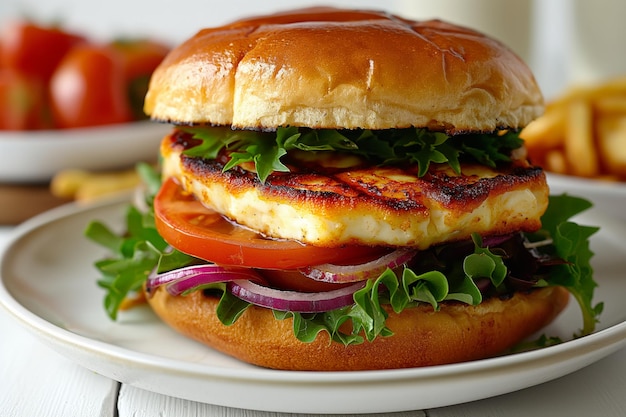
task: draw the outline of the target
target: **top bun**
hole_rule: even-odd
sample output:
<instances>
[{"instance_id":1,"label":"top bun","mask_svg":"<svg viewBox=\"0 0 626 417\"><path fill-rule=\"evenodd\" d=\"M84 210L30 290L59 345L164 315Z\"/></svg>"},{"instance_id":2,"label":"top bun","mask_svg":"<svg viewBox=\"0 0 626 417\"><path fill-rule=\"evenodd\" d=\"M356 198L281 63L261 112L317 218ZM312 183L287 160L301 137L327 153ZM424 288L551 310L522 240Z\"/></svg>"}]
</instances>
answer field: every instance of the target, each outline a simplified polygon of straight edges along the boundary
<instances>
[{"instance_id":1,"label":"top bun","mask_svg":"<svg viewBox=\"0 0 626 417\"><path fill-rule=\"evenodd\" d=\"M179 124L231 125L235 128L272 129L282 126L299 126L315 128L356 128L377 129L421 127L450 132L491 131L503 128L522 128L543 112L543 97L529 68L517 55L501 43L475 31L436 20L418 22L375 11L352 11L330 8L311 8L238 21L222 27L203 30L171 52L153 74L145 101L145 111L152 119Z\"/></svg>"}]
</instances>

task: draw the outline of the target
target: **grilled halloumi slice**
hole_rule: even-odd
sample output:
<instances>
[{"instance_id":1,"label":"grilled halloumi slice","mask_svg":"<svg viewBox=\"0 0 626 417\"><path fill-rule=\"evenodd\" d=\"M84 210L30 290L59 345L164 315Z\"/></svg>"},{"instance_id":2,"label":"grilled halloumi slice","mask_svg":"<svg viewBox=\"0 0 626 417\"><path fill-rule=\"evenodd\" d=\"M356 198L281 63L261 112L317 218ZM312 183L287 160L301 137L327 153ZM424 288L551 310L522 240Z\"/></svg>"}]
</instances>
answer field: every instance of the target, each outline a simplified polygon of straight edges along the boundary
<instances>
[{"instance_id":1,"label":"grilled halloumi slice","mask_svg":"<svg viewBox=\"0 0 626 417\"><path fill-rule=\"evenodd\" d=\"M525 160L515 161L499 171L480 165L462 165L462 174L458 175L448 167L432 167L425 176L418 178L417 168L382 167L370 165L358 157L326 152L297 152L285 158L291 172L275 172L263 183L258 181L253 166L236 167L223 173L224 160L211 160L181 155L187 143L172 135L164 138L161 149L164 177L176 177L180 184L206 206L222 214L233 221L269 237L296 240L306 244L327 247L357 244L362 245L411 246L424 249L434 244L465 239L475 232L485 235L496 235L519 231L534 231L540 227L540 218L548 205L548 189L542 169L530 166Z\"/></svg>"}]
</instances>

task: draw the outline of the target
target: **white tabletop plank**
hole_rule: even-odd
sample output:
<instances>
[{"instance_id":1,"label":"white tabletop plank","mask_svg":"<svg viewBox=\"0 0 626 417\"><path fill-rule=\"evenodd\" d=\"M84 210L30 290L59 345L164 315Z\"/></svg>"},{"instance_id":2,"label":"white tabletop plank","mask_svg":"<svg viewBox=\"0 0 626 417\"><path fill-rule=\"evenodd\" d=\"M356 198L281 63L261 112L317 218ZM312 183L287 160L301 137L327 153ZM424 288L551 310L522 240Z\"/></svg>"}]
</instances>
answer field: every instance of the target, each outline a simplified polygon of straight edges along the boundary
<instances>
[{"instance_id":1,"label":"white tabletop plank","mask_svg":"<svg viewBox=\"0 0 626 417\"><path fill-rule=\"evenodd\" d=\"M137 417L137 411L141 409L145 416L165 416L224 417L297 417L306 416L303 414L281 413L240 409L231 408L182 400L125 385L121 387L118 403L119 417ZM401 413L368 414L367 417L425 417L429 415L424 411L413 411ZM233 396L245 396L246 392L233 392ZM334 416L341 416L340 413Z\"/></svg>"},{"instance_id":2,"label":"white tabletop plank","mask_svg":"<svg viewBox=\"0 0 626 417\"><path fill-rule=\"evenodd\" d=\"M0 307L0 413L2 417L64 416L81 417L114 417L119 383L92 372L72 362L41 343L38 339L23 328ZM10 230L3 226L0 230L0 254L7 242Z\"/></svg>"},{"instance_id":3,"label":"white tabletop plank","mask_svg":"<svg viewBox=\"0 0 626 417\"><path fill-rule=\"evenodd\" d=\"M428 417L521 417L538 416L561 417L586 416L626 417L626 348L596 363L572 374L550 382L509 394L485 400L437 409L429 411Z\"/></svg>"},{"instance_id":4,"label":"white tabletop plank","mask_svg":"<svg viewBox=\"0 0 626 417\"><path fill-rule=\"evenodd\" d=\"M2 312L0 316L0 326L2 337L0 344L0 375L2 375L0 395L0 407L3 417L50 416L89 416L114 417L116 408L119 417L154 416L198 417L219 416L228 417L292 417L297 415L233 409L174 398L125 385L117 393L117 383L78 366L41 343ZM422 416L439 417L517 417L533 415L549 415L553 417L562 417L576 415L601 415L605 417L624 417L626 413L626 350L622 350L591 366L570 375L551 382L510 394L475 402L417 412L388 414L394 417Z\"/></svg>"},{"instance_id":5,"label":"white tabletop plank","mask_svg":"<svg viewBox=\"0 0 626 417\"><path fill-rule=\"evenodd\" d=\"M118 383L88 370L72 362L44 345L9 317L4 310L0 310L0 414L4 417L48 416L97 417L113 417L117 399Z\"/></svg>"},{"instance_id":6,"label":"white tabletop plank","mask_svg":"<svg viewBox=\"0 0 626 417\"><path fill-rule=\"evenodd\" d=\"M368 417L418 417L422 416L437 417L518 417L539 416L562 417L583 416L626 417L626 348L578 372L544 384L497 397L469 403L421 411L368 415ZM146 416L161 415L165 416L264 417L294 417L298 415L234 409L177 399L125 385L121 389L118 401L119 417L134 417L140 409ZM233 393L233 395L245 395L245 393Z\"/></svg>"}]
</instances>

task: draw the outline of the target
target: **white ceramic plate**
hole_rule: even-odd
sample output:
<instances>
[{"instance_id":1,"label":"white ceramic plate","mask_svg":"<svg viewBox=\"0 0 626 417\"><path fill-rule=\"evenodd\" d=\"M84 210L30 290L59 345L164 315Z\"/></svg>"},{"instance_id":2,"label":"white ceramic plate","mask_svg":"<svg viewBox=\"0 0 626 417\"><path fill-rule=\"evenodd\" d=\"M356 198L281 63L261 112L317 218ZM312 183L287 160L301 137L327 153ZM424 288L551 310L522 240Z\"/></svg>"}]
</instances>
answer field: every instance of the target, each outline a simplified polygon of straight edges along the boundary
<instances>
[{"instance_id":1,"label":"white ceramic plate","mask_svg":"<svg viewBox=\"0 0 626 417\"><path fill-rule=\"evenodd\" d=\"M626 305L623 301L626 285L622 275L626 257L626 230L622 224L603 219L590 218L586 224L600 224L605 229L594 237L595 262L599 284L596 301L605 301L605 309L597 332L589 336L544 349L467 363L414 369L356 372L295 372L267 370L241 363L176 334L164 325L145 307L126 312L118 322L110 322L102 308L102 291L94 284L98 276L91 263L106 253L86 240L81 233L90 220L99 219L121 228L125 203L116 202L90 208L65 206L43 214L18 227L7 248L1 264L0 302L15 319L55 349L90 370L122 382L151 391L191 400L232 407L279 412L306 413L367 413L415 410L455 404L495 396L542 383L573 372L616 351L626 344ZM571 303L567 310L546 330L547 334L568 339L580 326L579 308Z\"/></svg>"},{"instance_id":2,"label":"white ceramic plate","mask_svg":"<svg viewBox=\"0 0 626 417\"><path fill-rule=\"evenodd\" d=\"M156 161L158 153L158 145L163 136L171 129L170 125L146 121L132 123L86 128L24 132L0 131L0 183L27 183L48 182L60 169L71 168L94 170L112 170L129 167L140 161Z\"/></svg>"},{"instance_id":3,"label":"white ceramic plate","mask_svg":"<svg viewBox=\"0 0 626 417\"><path fill-rule=\"evenodd\" d=\"M594 203L593 211L597 212L601 215L605 215L626 221L626 209L623 208L626 201L626 183L620 182L614 182L596 179L585 178L551 173L547 173L547 179L552 193L566 193L587 198Z\"/></svg>"}]
</instances>

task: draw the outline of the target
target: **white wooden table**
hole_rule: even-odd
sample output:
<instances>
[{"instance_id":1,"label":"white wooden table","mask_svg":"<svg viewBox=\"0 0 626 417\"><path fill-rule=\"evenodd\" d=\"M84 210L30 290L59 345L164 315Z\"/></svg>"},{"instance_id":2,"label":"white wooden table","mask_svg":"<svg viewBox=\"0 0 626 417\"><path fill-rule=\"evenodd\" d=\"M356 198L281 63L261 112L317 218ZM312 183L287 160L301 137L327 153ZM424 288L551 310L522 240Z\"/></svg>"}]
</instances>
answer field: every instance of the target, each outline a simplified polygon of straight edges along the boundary
<instances>
[{"instance_id":1,"label":"white wooden table","mask_svg":"<svg viewBox=\"0 0 626 417\"><path fill-rule=\"evenodd\" d=\"M149 392L119 383L81 367L41 343L0 308L0 417L144 417L150 416L169 417L192 417L218 416L239 417L274 417L296 415L235 409L188 401ZM412 416L445 417L474 417L545 416L556 417L587 416L620 417L626 416L626 348L582 370L554 381L513 393L480 401L448 407L410 412L389 414L397 417ZM0 227L0 252L6 243L10 229Z\"/></svg>"}]
</instances>

